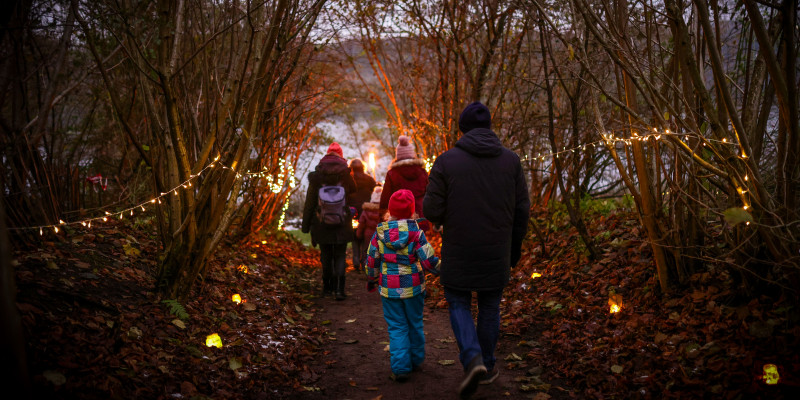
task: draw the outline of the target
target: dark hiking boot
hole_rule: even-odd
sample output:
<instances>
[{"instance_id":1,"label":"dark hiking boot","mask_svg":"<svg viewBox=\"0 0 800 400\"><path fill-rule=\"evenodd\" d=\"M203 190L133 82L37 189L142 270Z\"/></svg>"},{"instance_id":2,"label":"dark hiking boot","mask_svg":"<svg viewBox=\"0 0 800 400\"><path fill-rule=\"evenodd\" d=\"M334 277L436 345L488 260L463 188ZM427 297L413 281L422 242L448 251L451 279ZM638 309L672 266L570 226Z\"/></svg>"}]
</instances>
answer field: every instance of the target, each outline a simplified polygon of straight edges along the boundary
<instances>
[{"instance_id":1,"label":"dark hiking boot","mask_svg":"<svg viewBox=\"0 0 800 400\"><path fill-rule=\"evenodd\" d=\"M499 375L499 369L496 365L495 367L488 371L484 377L479 382L480 385L486 385L490 384L496 380Z\"/></svg>"},{"instance_id":2,"label":"dark hiking boot","mask_svg":"<svg viewBox=\"0 0 800 400\"><path fill-rule=\"evenodd\" d=\"M394 381L399 383L403 383L408 381L410 377L409 374L397 374L393 373L390 375L390 379Z\"/></svg>"},{"instance_id":3,"label":"dark hiking boot","mask_svg":"<svg viewBox=\"0 0 800 400\"><path fill-rule=\"evenodd\" d=\"M487 372L486 367L484 366L480 355L476 355L470 362L467 367L464 379L459 387L459 395L461 399L468 399L476 392L479 382L484 378Z\"/></svg>"}]
</instances>

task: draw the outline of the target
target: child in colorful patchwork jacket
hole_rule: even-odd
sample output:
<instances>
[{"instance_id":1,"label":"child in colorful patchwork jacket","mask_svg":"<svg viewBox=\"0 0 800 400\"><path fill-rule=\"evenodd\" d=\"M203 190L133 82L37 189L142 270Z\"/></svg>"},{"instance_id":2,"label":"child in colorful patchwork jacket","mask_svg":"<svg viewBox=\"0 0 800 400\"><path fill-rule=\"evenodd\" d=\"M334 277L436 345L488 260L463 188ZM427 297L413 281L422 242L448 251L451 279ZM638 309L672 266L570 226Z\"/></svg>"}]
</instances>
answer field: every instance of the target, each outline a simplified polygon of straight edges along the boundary
<instances>
[{"instance_id":1,"label":"child in colorful patchwork jacket","mask_svg":"<svg viewBox=\"0 0 800 400\"><path fill-rule=\"evenodd\" d=\"M366 271L369 280L367 285L368 291L373 291L379 285L385 319L387 323L390 339L391 378L396 381L403 382L409 379L409 372L419 370L425 356L425 340L423 330L423 316L425 285L425 270L438 275L440 266L440 259L435 257L433 248L427 241L415 218L415 198L411 191L402 188L391 196L388 206L390 216L389 221L380 223L371 239L367 259Z\"/></svg>"}]
</instances>

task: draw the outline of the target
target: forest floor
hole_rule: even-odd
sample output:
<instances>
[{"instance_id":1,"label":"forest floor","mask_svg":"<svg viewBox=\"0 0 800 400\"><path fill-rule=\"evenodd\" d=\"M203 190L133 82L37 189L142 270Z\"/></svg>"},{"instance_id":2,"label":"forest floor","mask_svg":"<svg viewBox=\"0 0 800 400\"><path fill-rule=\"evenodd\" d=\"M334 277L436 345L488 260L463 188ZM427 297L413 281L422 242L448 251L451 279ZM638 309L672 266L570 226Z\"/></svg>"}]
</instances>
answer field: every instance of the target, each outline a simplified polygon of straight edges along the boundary
<instances>
[{"instance_id":1,"label":"forest floor","mask_svg":"<svg viewBox=\"0 0 800 400\"><path fill-rule=\"evenodd\" d=\"M156 234L141 224L119 222L83 231L70 229L14 252L18 307L22 317L33 398L142 399L454 399L462 374L438 278L430 279L425 315L427 362L404 385L389 380L388 337L378 294L366 292L364 278L352 270L348 272L348 300L338 302L320 296L318 252L281 232L251 242L224 242L191 299L180 302L162 300L154 289L159 250ZM775 291L745 296L729 271L712 264L692 274L670 295L660 295L649 248L631 213L613 211L591 216L590 228L601 254L598 260L589 262L577 236L561 215L537 211L536 218L546 237L534 237L524 245L522 262L514 269L501 306L501 336L496 355L502 371L497 382L480 388L475 399L515 398L552 399L579 398L795 398L800 392L800 310ZM773 363L781 377L777 385L765 384L763 368ZM207 336L217 333L223 347L206 347ZM610 313L610 303L616 302L621 311ZM241 303L232 302L232 294L240 294Z\"/></svg>"}]
</instances>

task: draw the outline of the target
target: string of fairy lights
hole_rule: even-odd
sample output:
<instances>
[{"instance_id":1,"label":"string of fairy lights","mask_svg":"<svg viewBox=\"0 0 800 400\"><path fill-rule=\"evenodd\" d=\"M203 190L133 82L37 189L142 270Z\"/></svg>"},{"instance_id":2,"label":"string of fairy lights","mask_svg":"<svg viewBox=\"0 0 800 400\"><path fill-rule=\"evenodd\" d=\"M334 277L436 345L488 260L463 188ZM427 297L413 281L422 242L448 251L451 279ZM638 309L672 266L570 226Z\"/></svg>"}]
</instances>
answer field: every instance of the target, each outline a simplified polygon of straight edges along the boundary
<instances>
[{"instance_id":1,"label":"string of fairy lights","mask_svg":"<svg viewBox=\"0 0 800 400\"><path fill-rule=\"evenodd\" d=\"M177 196L180 189L192 189L192 182L205 172L216 167L222 168L234 172L238 180L246 176L253 176L265 179L270 192L278 195L288 183L289 190L294 190L297 184L293 165L285 159L280 159L278 174L272 175L266 167L262 170L256 171L239 172L234 168L222 164L217 156L214 160L199 171L171 189L143 202L115 212L104 211L104 215L73 221L65 221L61 219L55 224L21 227L10 227L9 230L37 230L41 236L48 231L57 233L66 226L75 225L91 228L93 224L105 222L113 218L122 219L126 216L133 217L136 212L146 212L149 207L160 204L165 197L172 195ZM537 160L544 161L549 158L558 159L564 155L587 150L590 145L593 149L599 146L615 146L620 143L624 145L631 145L635 141L646 142L651 139L658 141L667 136L677 137L684 142L690 137L696 137L702 140L702 146L706 147L708 143L717 143L725 145L740 145L724 138L720 140L707 138L695 133L681 133L671 132L667 129L663 131L653 128L652 133L641 135L634 133L629 138L618 137L611 133L601 133L602 139L570 148L563 147L562 150L548 153L538 153L535 157L527 154L522 158L526 161ZM750 202L747 196L748 190L737 184L736 191L743 203L743 208L746 212L750 207ZM284 202L279 220L278 226L282 228L289 204L288 200ZM432 157L424 160L426 169L429 171L436 157ZM744 160L749 156L741 148L738 157ZM748 181L750 176L745 173L743 180Z\"/></svg>"}]
</instances>

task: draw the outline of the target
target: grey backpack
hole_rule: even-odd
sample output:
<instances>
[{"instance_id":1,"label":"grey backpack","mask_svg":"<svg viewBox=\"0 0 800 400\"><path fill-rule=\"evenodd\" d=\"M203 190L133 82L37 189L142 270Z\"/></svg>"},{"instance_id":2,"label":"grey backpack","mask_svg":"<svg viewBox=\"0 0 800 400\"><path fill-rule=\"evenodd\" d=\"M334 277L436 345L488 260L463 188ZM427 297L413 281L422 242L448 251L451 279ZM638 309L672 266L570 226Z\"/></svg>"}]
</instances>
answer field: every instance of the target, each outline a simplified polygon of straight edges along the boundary
<instances>
[{"instance_id":1,"label":"grey backpack","mask_svg":"<svg viewBox=\"0 0 800 400\"><path fill-rule=\"evenodd\" d=\"M345 222L347 218L345 189L340 185L323 185L318 192L318 199L317 218L324 224L334 226L340 225Z\"/></svg>"}]
</instances>

